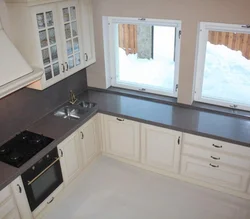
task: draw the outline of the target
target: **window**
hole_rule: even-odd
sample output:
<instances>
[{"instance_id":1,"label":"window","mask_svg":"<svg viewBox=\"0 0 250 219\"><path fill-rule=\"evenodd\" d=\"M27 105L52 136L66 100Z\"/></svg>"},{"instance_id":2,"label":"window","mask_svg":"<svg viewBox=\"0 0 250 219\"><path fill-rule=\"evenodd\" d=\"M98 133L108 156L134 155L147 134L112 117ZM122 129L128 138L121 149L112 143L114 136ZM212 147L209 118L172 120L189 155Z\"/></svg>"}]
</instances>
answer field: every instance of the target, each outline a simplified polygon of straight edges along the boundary
<instances>
[{"instance_id":1,"label":"window","mask_svg":"<svg viewBox=\"0 0 250 219\"><path fill-rule=\"evenodd\" d=\"M172 96L177 96L178 84L179 58L181 27L181 21L176 21L130 18L120 18L108 17L104 23L108 29L108 34L104 38L104 42L106 50L105 54L106 70L109 72L112 86L125 88Z\"/></svg>"},{"instance_id":2,"label":"window","mask_svg":"<svg viewBox=\"0 0 250 219\"><path fill-rule=\"evenodd\" d=\"M233 25L209 23L200 23L200 29L197 56L196 86L195 93L195 100L197 101L220 105L233 108L237 108L246 110L250 110L250 30L250 26L244 25Z\"/></svg>"}]
</instances>

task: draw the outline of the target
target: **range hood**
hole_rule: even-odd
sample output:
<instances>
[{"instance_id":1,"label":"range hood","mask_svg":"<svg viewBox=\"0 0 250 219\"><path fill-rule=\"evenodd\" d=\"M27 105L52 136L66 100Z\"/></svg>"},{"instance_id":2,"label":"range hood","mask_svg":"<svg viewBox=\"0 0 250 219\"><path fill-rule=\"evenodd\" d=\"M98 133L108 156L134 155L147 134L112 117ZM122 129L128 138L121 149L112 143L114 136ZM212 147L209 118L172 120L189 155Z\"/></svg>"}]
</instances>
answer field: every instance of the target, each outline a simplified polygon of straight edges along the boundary
<instances>
[{"instance_id":1,"label":"range hood","mask_svg":"<svg viewBox=\"0 0 250 219\"><path fill-rule=\"evenodd\" d=\"M6 34L3 29L0 20L0 98L5 96L40 79L43 73L42 69L32 69L13 44L10 40Z\"/></svg>"}]
</instances>

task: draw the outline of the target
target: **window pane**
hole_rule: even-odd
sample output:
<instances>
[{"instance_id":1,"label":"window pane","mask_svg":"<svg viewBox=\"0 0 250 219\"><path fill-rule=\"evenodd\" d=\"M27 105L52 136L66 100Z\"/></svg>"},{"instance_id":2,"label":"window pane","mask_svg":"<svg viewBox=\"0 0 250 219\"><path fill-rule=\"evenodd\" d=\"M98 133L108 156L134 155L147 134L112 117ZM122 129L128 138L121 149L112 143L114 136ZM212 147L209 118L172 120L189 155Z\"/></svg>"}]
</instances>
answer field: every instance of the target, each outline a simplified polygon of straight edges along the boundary
<instances>
[{"instance_id":1,"label":"window pane","mask_svg":"<svg viewBox=\"0 0 250 219\"><path fill-rule=\"evenodd\" d=\"M175 27L157 26L144 25L118 24L118 42L119 46L118 51L117 82L122 83L129 84L143 88L145 87L164 91L173 92L174 84L175 62L175 35L176 29Z\"/></svg>"},{"instance_id":2,"label":"window pane","mask_svg":"<svg viewBox=\"0 0 250 219\"><path fill-rule=\"evenodd\" d=\"M54 25L53 16L53 14L51 10L50 12L46 12L46 14L47 26L49 27Z\"/></svg>"},{"instance_id":3,"label":"window pane","mask_svg":"<svg viewBox=\"0 0 250 219\"><path fill-rule=\"evenodd\" d=\"M39 29L45 28L44 14L42 13L40 13L36 15L37 19L38 30Z\"/></svg>"},{"instance_id":4,"label":"window pane","mask_svg":"<svg viewBox=\"0 0 250 219\"><path fill-rule=\"evenodd\" d=\"M250 35L241 33L227 32L209 31L206 53L204 73L202 92L202 97L204 98L215 99L224 101L229 102L245 104L250 104L250 100L249 96L250 90L250 49L249 45L250 39Z\"/></svg>"}]
</instances>

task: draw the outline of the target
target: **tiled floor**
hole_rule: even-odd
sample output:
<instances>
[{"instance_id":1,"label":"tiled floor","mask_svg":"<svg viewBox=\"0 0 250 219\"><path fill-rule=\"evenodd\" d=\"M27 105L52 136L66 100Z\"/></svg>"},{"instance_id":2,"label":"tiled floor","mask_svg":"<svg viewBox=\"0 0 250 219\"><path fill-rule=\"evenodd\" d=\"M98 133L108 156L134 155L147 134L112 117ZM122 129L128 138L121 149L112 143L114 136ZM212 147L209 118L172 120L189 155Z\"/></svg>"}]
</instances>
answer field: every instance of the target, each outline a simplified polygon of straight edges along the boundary
<instances>
[{"instance_id":1,"label":"tiled floor","mask_svg":"<svg viewBox=\"0 0 250 219\"><path fill-rule=\"evenodd\" d=\"M112 159L102 156L87 169L77 180L72 183L63 195L64 198L56 204L52 211L47 215L46 219L250 219L250 201L243 200L229 195L194 185L139 169Z\"/></svg>"}]
</instances>

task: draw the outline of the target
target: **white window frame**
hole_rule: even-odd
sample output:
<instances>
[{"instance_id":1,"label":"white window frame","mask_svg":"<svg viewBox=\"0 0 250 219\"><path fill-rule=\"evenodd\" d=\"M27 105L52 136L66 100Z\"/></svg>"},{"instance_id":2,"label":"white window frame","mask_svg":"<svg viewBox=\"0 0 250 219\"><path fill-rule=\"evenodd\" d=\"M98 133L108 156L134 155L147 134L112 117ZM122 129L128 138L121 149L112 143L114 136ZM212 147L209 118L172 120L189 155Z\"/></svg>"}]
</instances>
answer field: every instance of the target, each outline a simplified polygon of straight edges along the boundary
<instances>
[{"instance_id":1,"label":"white window frame","mask_svg":"<svg viewBox=\"0 0 250 219\"><path fill-rule=\"evenodd\" d=\"M202 90L204 74L205 62L208 37L208 32L211 31L217 31L230 32L243 33L250 34L250 29L245 27L247 25L225 24L221 23L201 22L198 28L197 53L196 51L196 76L195 87L194 100L200 102L227 107L235 109L240 109L250 111L250 105L243 105L239 103L234 102L224 101L220 99L212 98L208 98L202 97Z\"/></svg>"},{"instance_id":2,"label":"white window frame","mask_svg":"<svg viewBox=\"0 0 250 219\"><path fill-rule=\"evenodd\" d=\"M110 79L109 85L116 87L145 92L176 97L178 92L179 69L180 53L181 28L181 21L177 20L148 19L142 18L135 18L113 17L105 17L104 15L103 20L104 49L105 59L105 64L106 78ZM175 66L174 87L172 93L166 90L154 89L149 86L144 86L142 87L135 83L122 83L117 81L117 70L119 67L119 60L116 58L119 57L119 53L118 30L118 24L143 24L163 26L174 27L176 28L175 62Z\"/></svg>"}]
</instances>

